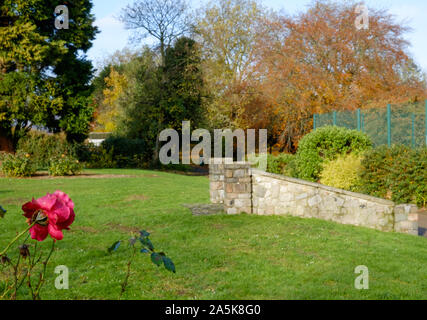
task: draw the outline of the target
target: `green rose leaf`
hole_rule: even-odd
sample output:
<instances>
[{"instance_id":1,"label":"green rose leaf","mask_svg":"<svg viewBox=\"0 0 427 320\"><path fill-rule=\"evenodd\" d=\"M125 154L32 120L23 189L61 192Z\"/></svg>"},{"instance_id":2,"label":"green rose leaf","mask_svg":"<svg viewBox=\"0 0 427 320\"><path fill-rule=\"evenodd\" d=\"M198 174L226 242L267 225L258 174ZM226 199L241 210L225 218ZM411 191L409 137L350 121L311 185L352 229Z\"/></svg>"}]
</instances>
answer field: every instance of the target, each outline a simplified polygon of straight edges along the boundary
<instances>
[{"instance_id":1,"label":"green rose leaf","mask_svg":"<svg viewBox=\"0 0 427 320\"><path fill-rule=\"evenodd\" d=\"M151 234L150 233L144 230L140 230L142 231L139 231L141 235L141 237L147 237Z\"/></svg>"},{"instance_id":2,"label":"green rose leaf","mask_svg":"<svg viewBox=\"0 0 427 320\"><path fill-rule=\"evenodd\" d=\"M152 262L158 266L160 266L163 262L162 256L159 254L154 252L151 254L151 258Z\"/></svg>"},{"instance_id":3,"label":"green rose leaf","mask_svg":"<svg viewBox=\"0 0 427 320\"><path fill-rule=\"evenodd\" d=\"M7 210L5 210L1 205L0 207L0 218L4 218L4 217L7 212Z\"/></svg>"},{"instance_id":4,"label":"green rose leaf","mask_svg":"<svg viewBox=\"0 0 427 320\"><path fill-rule=\"evenodd\" d=\"M143 237L139 238L140 242L145 246L152 251L154 250L154 247L150 240L147 238L141 238Z\"/></svg>"},{"instance_id":5,"label":"green rose leaf","mask_svg":"<svg viewBox=\"0 0 427 320\"><path fill-rule=\"evenodd\" d=\"M176 269L174 264L171 259L165 256L162 256L162 258L164 265L167 270L171 272L176 273Z\"/></svg>"},{"instance_id":6,"label":"green rose leaf","mask_svg":"<svg viewBox=\"0 0 427 320\"><path fill-rule=\"evenodd\" d=\"M121 245L121 241L119 241L115 242L109 249L108 247L108 252L110 253L114 251L118 251L117 250L120 246Z\"/></svg>"}]
</instances>

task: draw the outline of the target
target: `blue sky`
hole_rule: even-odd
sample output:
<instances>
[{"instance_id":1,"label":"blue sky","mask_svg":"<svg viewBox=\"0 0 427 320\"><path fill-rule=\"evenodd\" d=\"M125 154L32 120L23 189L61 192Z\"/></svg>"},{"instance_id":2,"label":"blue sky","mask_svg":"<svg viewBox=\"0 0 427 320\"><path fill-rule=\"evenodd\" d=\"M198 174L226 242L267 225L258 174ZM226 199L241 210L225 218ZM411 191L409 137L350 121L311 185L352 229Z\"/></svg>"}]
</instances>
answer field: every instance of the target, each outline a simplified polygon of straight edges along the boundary
<instances>
[{"instance_id":1,"label":"blue sky","mask_svg":"<svg viewBox=\"0 0 427 320\"><path fill-rule=\"evenodd\" d=\"M96 17L96 24L102 32L98 34L93 46L88 53L88 57L94 62L95 66L102 62L107 56L127 46L140 46L141 44L134 44L129 41L130 32L124 29L123 25L116 18L120 13L121 9L127 5L134 2L134 0L93 0L94 5L93 12ZM413 30L405 36L411 43L410 52L418 64L427 72L427 0L368 0L364 2L370 7L386 9L391 13L396 15L397 20L406 22ZM261 4L267 7L293 14L304 10L313 0L260 0ZM197 8L207 2L207 0L191 0L193 8Z\"/></svg>"}]
</instances>

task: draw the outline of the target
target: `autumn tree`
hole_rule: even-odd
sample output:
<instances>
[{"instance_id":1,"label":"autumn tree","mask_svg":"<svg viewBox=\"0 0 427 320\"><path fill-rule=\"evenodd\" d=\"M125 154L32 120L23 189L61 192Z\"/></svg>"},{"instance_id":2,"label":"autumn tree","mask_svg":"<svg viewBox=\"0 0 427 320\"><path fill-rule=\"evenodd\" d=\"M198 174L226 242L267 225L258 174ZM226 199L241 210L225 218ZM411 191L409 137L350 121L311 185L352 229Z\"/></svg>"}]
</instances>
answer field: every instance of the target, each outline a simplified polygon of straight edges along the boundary
<instances>
[{"instance_id":1,"label":"autumn tree","mask_svg":"<svg viewBox=\"0 0 427 320\"><path fill-rule=\"evenodd\" d=\"M145 49L132 50L128 48L124 48L123 50L117 51L103 60L98 66L98 73L92 82L93 89L92 99L96 109L94 122L92 126L94 132L105 132L114 133L117 129L118 123L120 122L123 111L120 106L119 100L122 96L128 84L128 78L132 72L128 69L134 67L134 61L137 61L142 56Z\"/></svg>"},{"instance_id":2,"label":"autumn tree","mask_svg":"<svg viewBox=\"0 0 427 320\"><path fill-rule=\"evenodd\" d=\"M123 93L125 89L127 84L127 80L125 75L121 74L112 67L110 73L105 79L106 87L103 91L104 99L102 104L107 107L106 112L102 113L99 119L98 118L100 124L103 125L106 132L114 132L117 127L117 122L120 113L120 109L118 104L118 100Z\"/></svg>"},{"instance_id":3,"label":"autumn tree","mask_svg":"<svg viewBox=\"0 0 427 320\"><path fill-rule=\"evenodd\" d=\"M222 0L209 2L201 11L198 16L195 28L196 39L201 43L203 67L207 87L211 95L211 99L208 105L208 113L212 127L235 127L239 125L238 120L242 111L242 105L248 97L244 93L244 84L250 78L255 57L254 45L258 35L258 24L267 12L255 0Z\"/></svg>"},{"instance_id":4,"label":"autumn tree","mask_svg":"<svg viewBox=\"0 0 427 320\"><path fill-rule=\"evenodd\" d=\"M322 113L334 110L351 110L385 106L389 102L417 101L426 97L426 86L422 75L408 53L408 43L404 37L409 28L396 22L393 16L382 10L369 9L369 28L359 30L355 27L356 13L356 3L346 2L316 1L306 12L293 16L281 16L275 19L266 19L262 29L263 37L259 37L256 46L257 51L256 71L247 86L254 90L258 105L250 104L246 105L246 126L257 125L253 112L271 115L263 117L273 130L274 138L281 147L290 151L294 150L300 137L312 128L312 117L314 113Z\"/></svg>"}]
</instances>

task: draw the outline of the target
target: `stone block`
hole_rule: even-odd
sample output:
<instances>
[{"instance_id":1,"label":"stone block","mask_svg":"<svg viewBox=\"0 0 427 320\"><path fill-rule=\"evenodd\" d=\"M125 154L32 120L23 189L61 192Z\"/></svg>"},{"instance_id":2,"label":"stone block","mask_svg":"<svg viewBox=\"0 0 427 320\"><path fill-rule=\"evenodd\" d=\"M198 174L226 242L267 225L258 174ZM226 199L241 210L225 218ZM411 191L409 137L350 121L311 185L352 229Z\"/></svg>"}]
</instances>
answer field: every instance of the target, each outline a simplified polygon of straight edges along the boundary
<instances>
[{"instance_id":1,"label":"stone block","mask_svg":"<svg viewBox=\"0 0 427 320\"><path fill-rule=\"evenodd\" d=\"M233 208L227 208L226 213L232 215L239 213L237 212L237 208L231 207Z\"/></svg>"},{"instance_id":2,"label":"stone block","mask_svg":"<svg viewBox=\"0 0 427 320\"><path fill-rule=\"evenodd\" d=\"M272 184L271 191L271 197L276 198L278 198L280 193L280 186L277 184Z\"/></svg>"},{"instance_id":3,"label":"stone block","mask_svg":"<svg viewBox=\"0 0 427 320\"><path fill-rule=\"evenodd\" d=\"M399 222L408 220L408 214L402 213L395 213L395 222L397 223Z\"/></svg>"},{"instance_id":4,"label":"stone block","mask_svg":"<svg viewBox=\"0 0 427 320\"><path fill-rule=\"evenodd\" d=\"M416 213L418 212L418 208L416 205L412 204L403 204L399 205L396 205L394 209L395 214L405 214Z\"/></svg>"},{"instance_id":5,"label":"stone block","mask_svg":"<svg viewBox=\"0 0 427 320\"><path fill-rule=\"evenodd\" d=\"M238 198L241 199L251 199L252 197L251 198L251 193L249 192L247 193L242 193L238 195Z\"/></svg>"},{"instance_id":6,"label":"stone block","mask_svg":"<svg viewBox=\"0 0 427 320\"><path fill-rule=\"evenodd\" d=\"M234 171L233 176L234 177L240 178L248 176L248 174L247 170L243 169L239 169Z\"/></svg>"},{"instance_id":7,"label":"stone block","mask_svg":"<svg viewBox=\"0 0 427 320\"><path fill-rule=\"evenodd\" d=\"M279 198L281 202L285 202L285 203L289 202L293 200L293 195L291 193L287 192L288 193L281 193Z\"/></svg>"},{"instance_id":8,"label":"stone block","mask_svg":"<svg viewBox=\"0 0 427 320\"><path fill-rule=\"evenodd\" d=\"M408 221L414 222L418 222L419 217L417 213L411 213L409 214L408 215Z\"/></svg>"},{"instance_id":9,"label":"stone block","mask_svg":"<svg viewBox=\"0 0 427 320\"><path fill-rule=\"evenodd\" d=\"M311 207L313 207L321 203L322 199L319 195L315 195L315 196L309 199L308 201L308 205Z\"/></svg>"},{"instance_id":10,"label":"stone block","mask_svg":"<svg viewBox=\"0 0 427 320\"><path fill-rule=\"evenodd\" d=\"M258 185L254 188L254 192L257 197L259 197L263 198L265 196L267 189L262 186Z\"/></svg>"},{"instance_id":11,"label":"stone block","mask_svg":"<svg viewBox=\"0 0 427 320\"><path fill-rule=\"evenodd\" d=\"M295 196L295 200L299 200L308 198L308 193L300 193L302 194L298 194Z\"/></svg>"},{"instance_id":12,"label":"stone block","mask_svg":"<svg viewBox=\"0 0 427 320\"><path fill-rule=\"evenodd\" d=\"M245 184L238 183L233 185L233 192L236 193L243 193L248 192L249 186L246 184Z\"/></svg>"}]
</instances>

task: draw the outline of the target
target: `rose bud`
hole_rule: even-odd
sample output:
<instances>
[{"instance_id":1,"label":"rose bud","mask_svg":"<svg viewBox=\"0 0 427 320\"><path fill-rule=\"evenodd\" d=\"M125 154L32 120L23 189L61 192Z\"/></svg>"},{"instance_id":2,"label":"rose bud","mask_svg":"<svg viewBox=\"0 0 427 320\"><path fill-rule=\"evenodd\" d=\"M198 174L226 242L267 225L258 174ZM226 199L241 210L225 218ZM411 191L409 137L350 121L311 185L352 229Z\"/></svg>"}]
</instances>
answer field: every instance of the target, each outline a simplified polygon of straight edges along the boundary
<instances>
[{"instance_id":1,"label":"rose bud","mask_svg":"<svg viewBox=\"0 0 427 320\"><path fill-rule=\"evenodd\" d=\"M3 264L10 263L11 261L8 257L4 255L5 256L1 256L1 264Z\"/></svg>"},{"instance_id":2,"label":"rose bud","mask_svg":"<svg viewBox=\"0 0 427 320\"><path fill-rule=\"evenodd\" d=\"M24 259L30 255L30 251L29 250L28 245L24 244L20 246L19 245L20 254Z\"/></svg>"}]
</instances>

